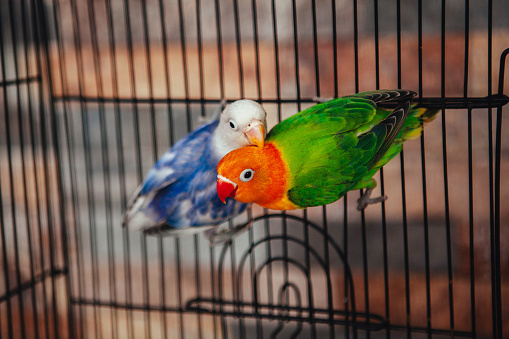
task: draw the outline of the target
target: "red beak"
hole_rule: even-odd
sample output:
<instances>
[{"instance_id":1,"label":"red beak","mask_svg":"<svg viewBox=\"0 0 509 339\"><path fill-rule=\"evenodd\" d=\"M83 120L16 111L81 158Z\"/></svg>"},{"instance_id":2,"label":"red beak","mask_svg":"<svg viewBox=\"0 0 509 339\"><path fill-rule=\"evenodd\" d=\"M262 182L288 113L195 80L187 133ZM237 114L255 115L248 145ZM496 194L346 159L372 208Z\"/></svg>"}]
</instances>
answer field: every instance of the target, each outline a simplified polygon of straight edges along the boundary
<instances>
[{"instance_id":1,"label":"red beak","mask_svg":"<svg viewBox=\"0 0 509 339\"><path fill-rule=\"evenodd\" d=\"M217 190L218 196L222 202L226 204L226 201L225 201L227 197L232 198L234 198L237 190L237 185L233 182L227 178L224 177L218 174L217 179Z\"/></svg>"}]
</instances>

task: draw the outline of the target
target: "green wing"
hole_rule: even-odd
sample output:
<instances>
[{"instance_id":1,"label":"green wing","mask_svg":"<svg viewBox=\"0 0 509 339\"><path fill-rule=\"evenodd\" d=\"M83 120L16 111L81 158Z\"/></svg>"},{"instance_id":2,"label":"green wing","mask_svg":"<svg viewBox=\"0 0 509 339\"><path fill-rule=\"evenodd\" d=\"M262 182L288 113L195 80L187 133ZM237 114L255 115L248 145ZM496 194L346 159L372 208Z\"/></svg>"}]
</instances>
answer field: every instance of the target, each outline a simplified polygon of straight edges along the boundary
<instances>
[{"instance_id":1,"label":"green wing","mask_svg":"<svg viewBox=\"0 0 509 339\"><path fill-rule=\"evenodd\" d=\"M316 206L330 203L338 199L355 186L383 156L393 142L401 128L409 108L409 102L415 93L404 91L382 91L362 93L354 96L344 97L314 106L284 121L271 130L267 137L267 141L273 141L282 151L283 156L291 171L290 188L288 194L290 200L295 204L302 207ZM401 104L395 111L379 108L383 105Z\"/></svg>"}]
</instances>

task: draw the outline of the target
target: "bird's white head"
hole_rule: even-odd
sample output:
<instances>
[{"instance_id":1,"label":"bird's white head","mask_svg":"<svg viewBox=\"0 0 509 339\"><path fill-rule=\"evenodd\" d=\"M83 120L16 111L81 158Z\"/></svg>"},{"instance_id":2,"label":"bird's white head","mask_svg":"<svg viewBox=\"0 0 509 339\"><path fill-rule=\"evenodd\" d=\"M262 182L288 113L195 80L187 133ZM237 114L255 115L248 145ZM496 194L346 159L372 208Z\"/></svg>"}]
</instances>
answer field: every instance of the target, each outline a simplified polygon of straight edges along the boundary
<instances>
[{"instance_id":1,"label":"bird's white head","mask_svg":"<svg viewBox=\"0 0 509 339\"><path fill-rule=\"evenodd\" d=\"M250 145L263 146L267 128L266 117L266 113L261 105L251 100L244 99L236 101L227 106L221 114L218 127L215 132L214 138L217 148L221 154L219 155L222 157L232 150Z\"/></svg>"}]
</instances>

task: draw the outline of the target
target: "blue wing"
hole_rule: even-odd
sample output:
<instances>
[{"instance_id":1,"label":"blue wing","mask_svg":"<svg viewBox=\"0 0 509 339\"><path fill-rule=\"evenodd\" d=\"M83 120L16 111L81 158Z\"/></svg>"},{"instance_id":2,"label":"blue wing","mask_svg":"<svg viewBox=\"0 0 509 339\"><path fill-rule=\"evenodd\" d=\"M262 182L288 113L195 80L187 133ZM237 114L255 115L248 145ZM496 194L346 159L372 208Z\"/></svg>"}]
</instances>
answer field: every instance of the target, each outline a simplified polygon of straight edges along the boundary
<instances>
[{"instance_id":1,"label":"blue wing","mask_svg":"<svg viewBox=\"0 0 509 339\"><path fill-rule=\"evenodd\" d=\"M199 128L178 141L173 147L158 160L148 174L142 186L141 194L145 195L151 191L159 190L173 183L179 179L192 174L196 170L198 165L203 165L199 160L204 156L214 157L210 155L205 154L206 148L211 142L212 136L214 131L217 126L218 122L214 121Z\"/></svg>"},{"instance_id":2,"label":"blue wing","mask_svg":"<svg viewBox=\"0 0 509 339\"><path fill-rule=\"evenodd\" d=\"M218 224L244 211L247 205L229 199L227 204L223 204L219 199L216 192L217 166L220 159L212 148L212 135L219 122L214 121L199 128L180 140L165 154L159 159L148 174L139 191L129 205L124 220L124 224L128 224L130 228L147 230L159 228L168 226L172 228L182 228L194 226L202 226Z\"/></svg>"}]
</instances>

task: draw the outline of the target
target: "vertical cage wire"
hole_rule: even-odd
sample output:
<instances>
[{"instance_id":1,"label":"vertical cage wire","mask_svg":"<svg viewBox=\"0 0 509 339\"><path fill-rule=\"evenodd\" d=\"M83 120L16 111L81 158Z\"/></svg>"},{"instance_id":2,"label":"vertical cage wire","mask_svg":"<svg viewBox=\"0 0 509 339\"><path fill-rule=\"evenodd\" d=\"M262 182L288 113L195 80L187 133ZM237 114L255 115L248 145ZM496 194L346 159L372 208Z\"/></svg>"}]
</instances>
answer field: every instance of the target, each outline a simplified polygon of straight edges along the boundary
<instances>
[{"instance_id":1,"label":"vertical cage wire","mask_svg":"<svg viewBox=\"0 0 509 339\"><path fill-rule=\"evenodd\" d=\"M11 0L0 2L0 101L3 110L0 127L0 186L1 260L4 274L0 288L0 336L10 338L150 338L379 337L504 337L507 312L507 232L501 227L509 218L502 206L508 190L503 174L507 165L503 113L508 99L503 95L507 50L506 3L498 1L460 3L388 0L316 1L166 0ZM120 228L120 219L128 199L153 164L173 144L208 118L222 99L250 98L261 102L269 114L269 127L314 103L314 97L334 97L379 88L409 88L419 93L416 102L440 110L439 118L427 126L419 139L405 143L405 151L376 174L380 193L390 199L359 213L352 208L360 193L351 192L336 204L306 210L277 213L256 206L222 227L229 228L251 219L254 225L228 243L211 247L202 234L180 238L147 236Z\"/></svg>"},{"instance_id":2,"label":"vertical cage wire","mask_svg":"<svg viewBox=\"0 0 509 339\"><path fill-rule=\"evenodd\" d=\"M0 322L0 336L9 338L26 337L41 338L58 337L69 328L68 296L66 292L68 265L63 251L67 251L65 240L64 214L61 208L61 184L59 174L59 157L57 149L58 137L54 134L57 127L48 107L48 101L43 99L47 93L43 85L44 67L41 57L39 4L31 1L3 1L0 6L1 23L0 28L0 75L2 128L0 181L2 187L0 200L1 246L3 273L0 295L2 318Z\"/></svg>"}]
</instances>

